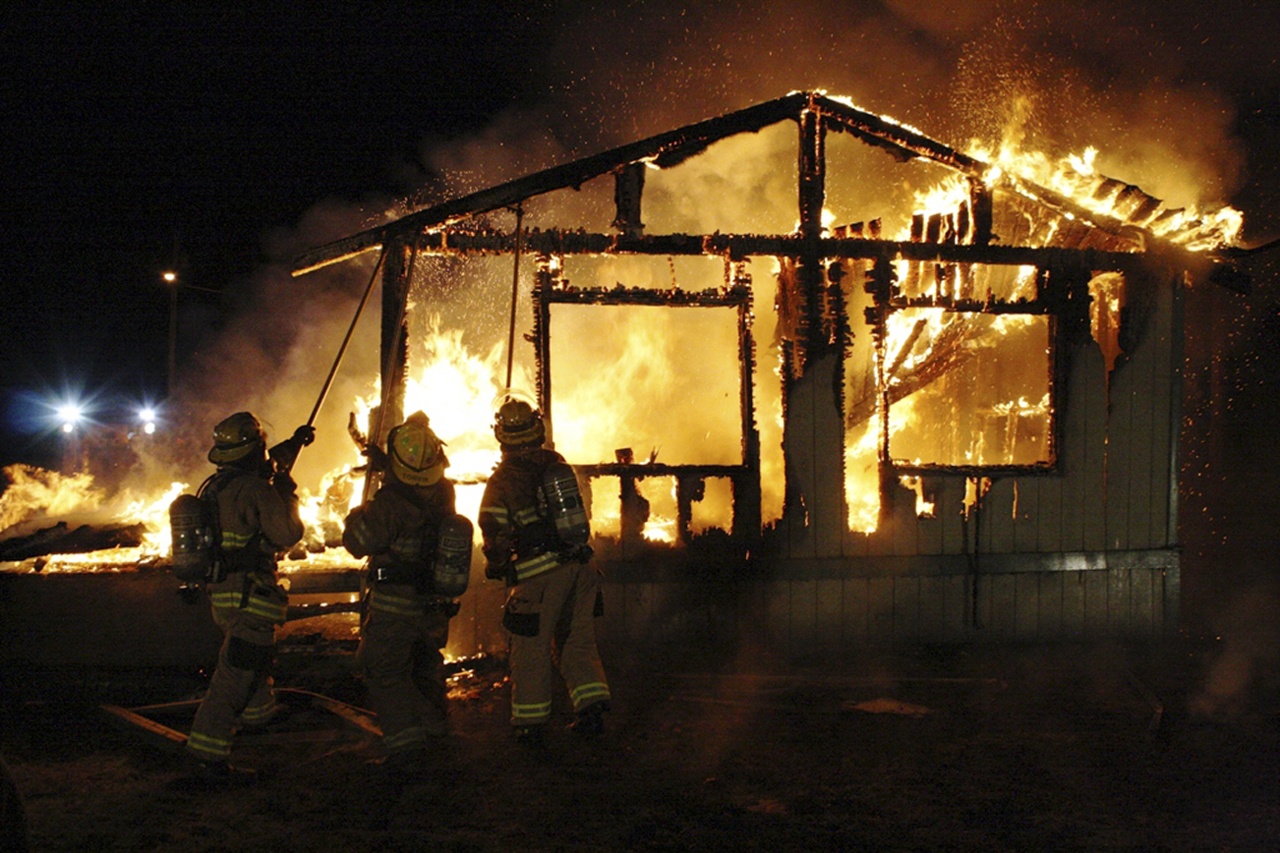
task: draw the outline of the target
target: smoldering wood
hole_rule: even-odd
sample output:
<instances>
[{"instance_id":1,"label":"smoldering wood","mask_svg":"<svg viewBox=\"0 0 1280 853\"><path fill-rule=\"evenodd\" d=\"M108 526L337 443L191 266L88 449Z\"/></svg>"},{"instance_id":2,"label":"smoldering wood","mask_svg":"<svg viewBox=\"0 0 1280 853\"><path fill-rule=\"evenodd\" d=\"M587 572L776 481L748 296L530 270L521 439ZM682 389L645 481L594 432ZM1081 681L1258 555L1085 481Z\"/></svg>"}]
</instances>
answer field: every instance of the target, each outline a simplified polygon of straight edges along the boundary
<instances>
[{"instance_id":1,"label":"smoldering wood","mask_svg":"<svg viewBox=\"0 0 1280 853\"><path fill-rule=\"evenodd\" d=\"M17 561L54 554L84 554L107 549L136 547L141 546L148 528L143 523L98 525L83 524L72 528L65 522L58 523L25 536L8 539L0 543L0 561Z\"/></svg>"}]
</instances>

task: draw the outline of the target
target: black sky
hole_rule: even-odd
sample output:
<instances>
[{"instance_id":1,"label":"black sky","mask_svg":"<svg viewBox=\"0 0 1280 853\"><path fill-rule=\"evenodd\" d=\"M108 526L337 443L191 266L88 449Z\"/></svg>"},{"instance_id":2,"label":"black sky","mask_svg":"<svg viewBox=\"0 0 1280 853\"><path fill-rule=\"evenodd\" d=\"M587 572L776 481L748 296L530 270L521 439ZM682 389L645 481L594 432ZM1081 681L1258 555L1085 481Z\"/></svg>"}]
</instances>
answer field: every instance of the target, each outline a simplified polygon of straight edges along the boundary
<instances>
[{"instance_id":1,"label":"black sky","mask_svg":"<svg viewBox=\"0 0 1280 853\"><path fill-rule=\"evenodd\" d=\"M1016 89L1026 85L1042 92L1030 129L1072 145L1098 131L1115 138L1153 128L1161 146L1213 164L1197 179L1245 211L1251 239L1275 238L1280 116L1280 4L1265 0L1221 2L939 4L921 0L713 3L389 2L334 3L9 3L3 16L3 222L0 228L0 285L4 298L0 353L8 430L15 428L15 393L94 387L121 394L160 393L166 380L168 300L158 274L176 262L191 289L182 291L183 321L215 326L241 304L258 268L270 260L271 232L294 229L322 202L376 215L387 200L419 194L433 182L432 150L459 169L471 144L535 168L802 88L825 87L957 144L982 120L993 124ZM479 179L493 184L512 175L479 167ZM4 462L17 453L8 437Z\"/></svg>"}]
</instances>

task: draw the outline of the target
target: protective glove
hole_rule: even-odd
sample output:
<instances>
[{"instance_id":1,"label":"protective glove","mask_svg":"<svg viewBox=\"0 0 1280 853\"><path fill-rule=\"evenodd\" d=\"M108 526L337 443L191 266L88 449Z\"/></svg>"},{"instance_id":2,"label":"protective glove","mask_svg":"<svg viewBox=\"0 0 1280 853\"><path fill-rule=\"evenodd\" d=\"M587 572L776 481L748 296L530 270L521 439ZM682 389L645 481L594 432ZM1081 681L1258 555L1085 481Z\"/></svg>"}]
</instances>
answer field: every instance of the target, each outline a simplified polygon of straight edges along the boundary
<instances>
[{"instance_id":1,"label":"protective glove","mask_svg":"<svg viewBox=\"0 0 1280 853\"><path fill-rule=\"evenodd\" d=\"M272 481L272 485L281 496L287 500L291 499L295 496L297 487L296 483L287 471L277 471L273 477Z\"/></svg>"},{"instance_id":2,"label":"protective glove","mask_svg":"<svg viewBox=\"0 0 1280 853\"><path fill-rule=\"evenodd\" d=\"M485 577L490 580L504 580L508 578L510 567L510 562L500 563L492 561L487 561L485 568Z\"/></svg>"},{"instance_id":3,"label":"protective glove","mask_svg":"<svg viewBox=\"0 0 1280 853\"><path fill-rule=\"evenodd\" d=\"M292 436L292 441L296 442L300 447L308 446L314 442L315 436L315 428L308 424L304 424L296 429Z\"/></svg>"},{"instance_id":4,"label":"protective glove","mask_svg":"<svg viewBox=\"0 0 1280 853\"><path fill-rule=\"evenodd\" d=\"M362 453L368 460L371 468L381 471L387 470L389 466L389 461L387 455L381 448L371 443L363 448Z\"/></svg>"}]
</instances>

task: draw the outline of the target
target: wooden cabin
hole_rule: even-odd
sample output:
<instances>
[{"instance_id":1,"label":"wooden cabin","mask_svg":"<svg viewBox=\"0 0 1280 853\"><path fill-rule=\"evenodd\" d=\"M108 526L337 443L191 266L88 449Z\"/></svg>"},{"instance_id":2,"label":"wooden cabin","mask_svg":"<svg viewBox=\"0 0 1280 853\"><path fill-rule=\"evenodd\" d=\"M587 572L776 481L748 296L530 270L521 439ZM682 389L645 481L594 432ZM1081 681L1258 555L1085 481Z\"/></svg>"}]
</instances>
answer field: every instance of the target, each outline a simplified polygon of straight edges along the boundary
<instances>
[{"instance_id":1,"label":"wooden cabin","mask_svg":"<svg viewBox=\"0 0 1280 853\"><path fill-rule=\"evenodd\" d=\"M384 424L395 423L412 340L405 317L414 278L433 259L502 259L506 282L533 319L518 341L531 347L537 398L557 447L576 466L597 517L617 520L594 541L607 592L603 638L627 644L751 641L793 655L833 655L875 643L1161 638L1179 622L1178 480L1184 289L1194 280L1226 279L1232 266L1218 223L1166 205L1131 185L1078 169L1066 185L1035 182L820 92L799 92L439 203L309 252L295 263L296 276L365 252L381 252ZM667 361L677 367L678 396L638 405L663 412L667 425L715 437L672 457L667 435L596 429L593 450L571 440L563 386L579 380L558 358L584 344L599 351L594 371L610 374L609 332L592 329L591 316L631 309L716 319ZM644 535L657 493L673 506L674 529L664 542ZM706 389L731 402L732 415L703 428ZM900 188L911 183L950 186L930 210ZM597 407L632 405L630 380L620 373ZM698 521L709 494L728 495L729 511ZM761 186L782 187L785 205L762 200Z\"/></svg>"}]
</instances>

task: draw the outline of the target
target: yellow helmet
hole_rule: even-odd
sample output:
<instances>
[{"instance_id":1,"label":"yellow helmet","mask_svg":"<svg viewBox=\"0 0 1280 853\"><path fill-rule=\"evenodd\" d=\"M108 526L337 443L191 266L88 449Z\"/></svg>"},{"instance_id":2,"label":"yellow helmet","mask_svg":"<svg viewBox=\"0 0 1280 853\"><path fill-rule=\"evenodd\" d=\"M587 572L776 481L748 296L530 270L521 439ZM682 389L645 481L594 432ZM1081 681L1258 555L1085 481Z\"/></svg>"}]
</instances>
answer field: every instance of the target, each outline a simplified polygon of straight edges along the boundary
<instances>
[{"instance_id":1,"label":"yellow helmet","mask_svg":"<svg viewBox=\"0 0 1280 853\"><path fill-rule=\"evenodd\" d=\"M393 474L403 483L413 486L425 486L433 484L440 480L447 462L443 449L443 443L429 427L429 418L420 410L409 416L404 423L394 428L388 436L388 454Z\"/></svg>"},{"instance_id":2,"label":"yellow helmet","mask_svg":"<svg viewBox=\"0 0 1280 853\"><path fill-rule=\"evenodd\" d=\"M545 438L545 426L539 412L524 400L508 397L501 405L495 416L494 433L499 443L504 446L513 447L540 446Z\"/></svg>"},{"instance_id":3,"label":"yellow helmet","mask_svg":"<svg viewBox=\"0 0 1280 853\"><path fill-rule=\"evenodd\" d=\"M260 422L252 413L243 410L224 419L215 426L213 432L214 445L208 453L208 460L214 464L221 465L238 461L244 459L257 451L265 449L266 438Z\"/></svg>"}]
</instances>

